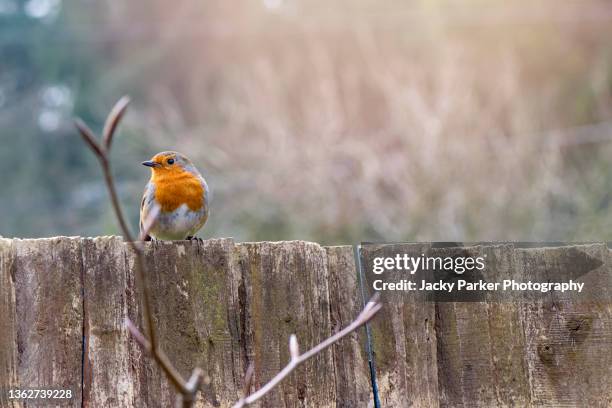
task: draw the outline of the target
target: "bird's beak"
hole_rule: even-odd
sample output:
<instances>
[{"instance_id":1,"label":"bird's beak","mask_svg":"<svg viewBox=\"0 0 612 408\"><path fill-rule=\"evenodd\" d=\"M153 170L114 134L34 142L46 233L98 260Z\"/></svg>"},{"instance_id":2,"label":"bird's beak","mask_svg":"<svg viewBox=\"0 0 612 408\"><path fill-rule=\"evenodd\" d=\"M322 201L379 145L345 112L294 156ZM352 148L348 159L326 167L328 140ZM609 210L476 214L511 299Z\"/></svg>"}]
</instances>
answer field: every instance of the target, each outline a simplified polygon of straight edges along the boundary
<instances>
[{"instance_id":1,"label":"bird's beak","mask_svg":"<svg viewBox=\"0 0 612 408\"><path fill-rule=\"evenodd\" d=\"M142 162L142 165L149 167L159 167L160 165L159 163L152 161L146 161Z\"/></svg>"}]
</instances>

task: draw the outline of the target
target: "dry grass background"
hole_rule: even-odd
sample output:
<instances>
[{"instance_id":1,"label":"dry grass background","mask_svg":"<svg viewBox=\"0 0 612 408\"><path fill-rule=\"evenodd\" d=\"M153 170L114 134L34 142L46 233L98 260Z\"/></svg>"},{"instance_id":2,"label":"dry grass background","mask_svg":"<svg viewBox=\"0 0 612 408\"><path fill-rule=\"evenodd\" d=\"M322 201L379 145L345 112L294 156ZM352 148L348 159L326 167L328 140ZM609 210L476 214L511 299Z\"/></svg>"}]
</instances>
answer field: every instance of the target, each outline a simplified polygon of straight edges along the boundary
<instances>
[{"instance_id":1,"label":"dry grass background","mask_svg":"<svg viewBox=\"0 0 612 408\"><path fill-rule=\"evenodd\" d=\"M195 35L191 22L199 12L188 7L180 12L158 34L169 41L159 67L161 81L150 88L149 104L131 123L148 125L139 131L152 136L159 148L171 144L195 157L213 178L216 204L210 228L248 239L308 238L330 243L366 240L465 240L608 239L607 195L610 190L607 160L608 143L567 145L583 137L612 137L610 126L576 133L572 127L609 120L612 112L612 57L608 36L611 8L596 2L539 3L465 2L418 2L411 6L357 2L309 5L286 2L277 9L216 10L218 25L202 23Z\"/></svg>"},{"instance_id":2,"label":"dry grass background","mask_svg":"<svg viewBox=\"0 0 612 408\"><path fill-rule=\"evenodd\" d=\"M106 50L100 100L94 113L102 119L112 103L125 91L135 99L123 130L134 154L124 161L134 163L157 151L172 148L192 156L206 174L214 191L212 215L203 236L233 236L239 240L310 239L326 243L346 243L364 240L604 240L612 238L610 212L612 112L612 6L602 1L534 1L422 0L413 2L252 0L237 5L229 2L101 2L92 27L98 49ZM126 177L119 190L133 208L134 226L145 170L136 177ZM108 232L115 232L108 209L97 210ZM80 188L82 195L102 194L101 184L93 189ZM135 173L133 166L121 165L121 175Z\"/></svg>"}]
</instances>

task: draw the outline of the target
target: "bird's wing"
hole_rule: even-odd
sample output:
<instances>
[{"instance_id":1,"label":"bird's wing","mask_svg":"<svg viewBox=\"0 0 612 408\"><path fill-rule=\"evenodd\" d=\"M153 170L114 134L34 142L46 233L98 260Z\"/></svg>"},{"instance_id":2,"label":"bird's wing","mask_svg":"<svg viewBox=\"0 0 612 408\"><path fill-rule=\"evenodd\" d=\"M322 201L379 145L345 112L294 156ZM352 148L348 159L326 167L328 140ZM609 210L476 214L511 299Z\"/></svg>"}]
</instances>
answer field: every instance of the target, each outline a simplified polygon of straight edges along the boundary
<instances>
[{"instance_id":1,"label":"bird's wing","mask_svg":"<svg viewBox=\"0 0 612 408\"><path fill-rule=\"evenodd\" d=\"M208 211L210 202L212 198L212 196L211 198L212 193L207 184L203 176L200 175L200 182L203 188L203 192L204 204L207 210L205 211Z\"/></svg>"},{"instance_id":2,"label":"bird's wing","mask_svg":"<svg viewBox=\"0 0 612 408\"><path fill-rule=\"evenodd\" d=\"M145 187L140 207L140 220L139 225L140 233L142 234L144 226L143 225L146 218L150 209L150 205L151 197L154 193L152 190L152 186L149 182ZM143 237L144 241L151 241L151 236L147 235Z\"/></svg>"}]
</instances>

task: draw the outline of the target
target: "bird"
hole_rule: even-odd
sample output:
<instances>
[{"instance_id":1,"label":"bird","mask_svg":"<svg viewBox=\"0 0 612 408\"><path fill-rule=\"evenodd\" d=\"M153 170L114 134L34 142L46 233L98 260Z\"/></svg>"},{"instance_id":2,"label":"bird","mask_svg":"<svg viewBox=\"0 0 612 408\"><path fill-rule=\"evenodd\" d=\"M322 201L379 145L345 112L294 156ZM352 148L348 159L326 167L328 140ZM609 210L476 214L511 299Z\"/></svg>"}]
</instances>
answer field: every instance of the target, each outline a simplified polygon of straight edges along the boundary
<instances>
[{"instance_id":1,"label":"bird","mask_svg":"<svg viewBox=\"0 0 612 408\"><path fill-rule=\"evenodd\" d=\"M208 186L204 178L189 159L183 154L173 151L164 151L153 156L150 160L142 162L143 166L151 167L151 176L145 188L140 208L140 230L142 234L149 215L156 207L160 210L144 237L144 241L149 241L153 238L159 240L189 240L196 239L195 235L205 224L209 215L209 191Z\"/></svg>"}]
</instances>

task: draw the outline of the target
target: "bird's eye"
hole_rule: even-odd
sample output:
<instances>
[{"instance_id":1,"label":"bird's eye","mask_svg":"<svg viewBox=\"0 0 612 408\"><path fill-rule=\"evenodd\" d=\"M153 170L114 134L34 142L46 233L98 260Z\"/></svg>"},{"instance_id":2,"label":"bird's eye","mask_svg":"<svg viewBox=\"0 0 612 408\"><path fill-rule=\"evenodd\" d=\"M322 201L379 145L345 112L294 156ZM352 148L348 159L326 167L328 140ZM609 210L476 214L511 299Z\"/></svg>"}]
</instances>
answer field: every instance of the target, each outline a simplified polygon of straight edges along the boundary
<instances>
[{"instance_id":1,"label":"bird's eye","mask_svg":"<svg viewBox=\"0 0 612 408\"><path fill-rule=\"evenodd\" d=\"M170 165L174 164L175 160L171 158L167 160L167 163Z\"/></svg>"}]
</instances>

